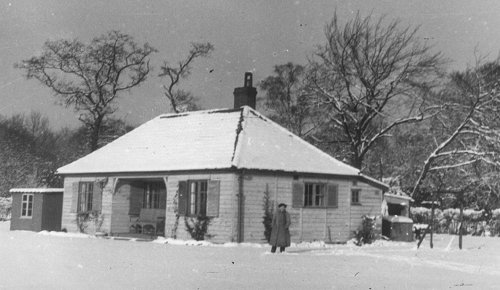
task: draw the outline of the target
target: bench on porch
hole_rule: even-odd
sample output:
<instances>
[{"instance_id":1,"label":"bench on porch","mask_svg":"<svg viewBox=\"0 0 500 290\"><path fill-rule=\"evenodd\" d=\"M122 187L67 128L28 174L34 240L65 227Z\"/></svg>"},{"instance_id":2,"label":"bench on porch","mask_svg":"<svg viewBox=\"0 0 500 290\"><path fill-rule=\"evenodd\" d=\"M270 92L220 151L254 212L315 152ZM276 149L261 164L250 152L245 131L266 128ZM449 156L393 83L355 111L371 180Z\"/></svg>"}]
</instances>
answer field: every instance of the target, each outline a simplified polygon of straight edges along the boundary
<instances>
[{"instance_id":1,"label":"bench on porch","mask_svg":"<svg viewBox=\"0 0 500 290\"><path fill-rule=\"evenodd\" d=\"M165 209L151 209L143 208L140 212L139 216L131 217L130 232L151 235L164 235L165 219Z\"/></svg>"}]
</instances>

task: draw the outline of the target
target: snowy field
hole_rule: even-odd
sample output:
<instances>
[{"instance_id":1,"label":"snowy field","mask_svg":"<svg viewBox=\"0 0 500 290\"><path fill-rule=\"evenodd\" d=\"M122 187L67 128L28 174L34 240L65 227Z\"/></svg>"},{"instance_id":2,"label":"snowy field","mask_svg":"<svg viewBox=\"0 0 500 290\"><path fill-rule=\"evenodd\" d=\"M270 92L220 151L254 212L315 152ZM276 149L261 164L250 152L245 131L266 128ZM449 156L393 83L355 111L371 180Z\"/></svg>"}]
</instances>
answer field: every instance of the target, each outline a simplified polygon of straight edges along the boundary
<instances>
[{"instance_id":1,"label":"snowy field","mask_svg":"<svg viewBox=\"0 0 500 290\"><path fill-rule=\"evenodd\" d=\"M0 289L7 289L315 289L500 289L500 238L474 237L464 237L464 250L458 250L458 237L440 235L436 237L434 250L429 249L428 239L418 251L415 243L403 243L380 241L370 246L306 244L293 245L286 254L270 254L268 245L250 244L235 244L213 245L204 243L175 241L162 239L151 242L128 241L94 238L85 235L41 232L9 231L9 222L0 222Z\"/></svg>"}]
</instances>

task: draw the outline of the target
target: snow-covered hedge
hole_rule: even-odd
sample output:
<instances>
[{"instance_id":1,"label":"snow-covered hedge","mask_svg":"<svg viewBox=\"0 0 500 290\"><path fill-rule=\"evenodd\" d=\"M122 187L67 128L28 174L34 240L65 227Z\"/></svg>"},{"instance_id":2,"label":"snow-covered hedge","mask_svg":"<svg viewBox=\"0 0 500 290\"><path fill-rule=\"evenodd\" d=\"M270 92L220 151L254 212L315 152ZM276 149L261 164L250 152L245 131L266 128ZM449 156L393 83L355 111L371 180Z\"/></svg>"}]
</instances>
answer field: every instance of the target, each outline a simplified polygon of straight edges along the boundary
<instances>
[{"instance_id":1,"label":"snow-covered hedge","mask_svg":"<svg viewBox=\"0 0 500 290\"><path fill-rule=\"evenodd\" d=\"M500 208L492 211L491 219L490 220L488 224L491 234L497 236L497 235L500 236Z\"/></svg>"},{"instance_id":2,"label":"snow-covered hedge","mask_svg":"<svg viewBox=\"0 0 500 290\"><path fill-rule=\"evenodd\" d=\"M431 222L431 209L420 207L411 208L411 216L414 222L420 224L433 224L433 228L435 232L440 233L458 234L459 229L460 211L459 209L444 209L446 210L435 209L433 222ZM484 210L477 211L472 209L464 209L463 214L463 234L480 235L487 235L498 236L500 233L500 209L493 210L491 214L487 214Z\"/></svg>"}]
</instances>

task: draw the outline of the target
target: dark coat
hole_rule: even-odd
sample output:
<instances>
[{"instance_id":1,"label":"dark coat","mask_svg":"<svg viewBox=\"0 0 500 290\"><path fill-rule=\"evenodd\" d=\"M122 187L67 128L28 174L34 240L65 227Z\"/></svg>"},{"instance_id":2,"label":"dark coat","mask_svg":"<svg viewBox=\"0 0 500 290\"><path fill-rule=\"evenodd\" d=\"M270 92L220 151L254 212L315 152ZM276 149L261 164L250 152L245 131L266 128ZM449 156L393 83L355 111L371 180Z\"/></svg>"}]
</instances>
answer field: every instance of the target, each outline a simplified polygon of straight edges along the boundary
<instances>
[{"instance_id":1,"label":"dark coat","mask_svg":"<svg viewBox=\"0 0 500 290\"><path fill-rule=\"evenodd\" d=\"M290 247L290 238L289 227L291 223L290 216L288 212L281 212L279 209L273 216L272 224L272 228L270 240L270 244L273 246L282 247Z\"/></svg>"}]
</instances>

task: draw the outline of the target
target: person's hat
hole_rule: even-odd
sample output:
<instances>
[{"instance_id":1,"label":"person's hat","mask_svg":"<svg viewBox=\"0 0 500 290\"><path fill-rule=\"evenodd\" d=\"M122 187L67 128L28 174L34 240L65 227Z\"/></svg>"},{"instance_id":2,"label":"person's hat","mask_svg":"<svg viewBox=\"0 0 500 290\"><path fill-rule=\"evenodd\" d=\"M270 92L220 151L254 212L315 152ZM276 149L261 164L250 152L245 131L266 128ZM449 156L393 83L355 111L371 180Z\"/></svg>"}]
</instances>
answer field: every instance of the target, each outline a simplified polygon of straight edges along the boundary
<instances>
[{"instance_id":1,"label":"person's hat","mask_svg":"<svg viewBox=\"0 0 500 290\"><path fill-rule=\"evenodd\" d=\"M280 207L284 206L286 209L287 205L285 203L281 203L277 206Z\"/></svg>"}]
</instances>

